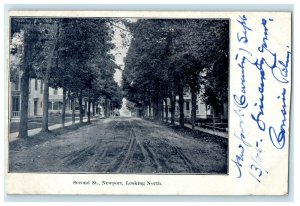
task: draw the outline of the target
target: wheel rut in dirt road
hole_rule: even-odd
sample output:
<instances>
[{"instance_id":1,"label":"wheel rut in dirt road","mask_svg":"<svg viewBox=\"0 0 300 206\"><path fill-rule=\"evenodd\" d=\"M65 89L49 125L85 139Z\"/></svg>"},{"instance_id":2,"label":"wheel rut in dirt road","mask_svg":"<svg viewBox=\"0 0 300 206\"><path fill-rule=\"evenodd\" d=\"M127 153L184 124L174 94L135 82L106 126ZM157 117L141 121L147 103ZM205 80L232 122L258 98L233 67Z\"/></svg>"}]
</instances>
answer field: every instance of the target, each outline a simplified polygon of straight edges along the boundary
<instances>
[{"instance_id":1,"label":"wheel rut in dirt road","mask_svg":"<svg viewBox=\"0 0 300 206\"><path fill-rule=\"evenodd\" d=\"M134 131L131 127L130 134L130 138L129 142L125 156L122 161L119 165L117 169L116 170L117 173L125 172L124 170L129 163L135 151L137 144L137 142Z\"/></svg>"},{"instance_id":2,"label":"wheel rut in dirt road","mask_svg":"<svg viewBox=\"0 0 300 206\"><path fill-rule=\"evenodd\" d=\"M139 131L138 134L140 135L136 135L137 132L133 132L135 133L135 137L137 141L137 143L141 149L142 152L145 159L149 159L149 160L155 168L155 172L160 172L162 171L162 167L157 158L157 156L154 152L149 145L149 144L151 140L143 141L142 142L138 139L143 135L146 135L139 130L134 128L134 127L131 121L131 123L132 129L135 130Z\"/></svg>"},{"instance_id":3,"label":"wheel rut in dirt road","mask_svg":"<svg viewBox=\"0 0 300 206\"><path fill-rule=\"evenodd\" d=\"M104 173L121 173L125 174L134 173L140 174L153 173L226 173L227 169L227 157L226 142L215 141L213 136L209 135L198 135L196 139L191 134L181 130L174 130L160 124L137 118L108 118L76 130L62 134L49 133L47 139L40 137L40 141L20 140L15 142L10 152L10 170L18 172L30 171L47 172L81 172Z\"/></svg>"},{"instance_id":4,"label":"wheel rut in dirt road","mask_svg":"<svg viewBox=\"0 0 300 206\"><path fill-rule=\"evenodd\" d=\"M67 155L64 159L65 165L68 166L79 166L83 164L84 162L88 161L91 156L95 154L95 146L89 146L81 150L73 152L73 153Z\"/></svg>"},{"instance_id":5,"label":"wheel rut in dirt road","mask_svg":"<svg viewBox=\"0 0 300 206\"><path fill-rule=\"evenodd\" d=\"M112 134L106 137L105 144L105 152L102 153L102 155L97 157L96 164L100 164L104 162L108 162L108 165L102 164L101 169L98 165L96 171L99 169L105 172L113 172L113 173L126 171L127 165L132 157L135 150L136 144L136 140L130 126L127 121L117 121L112 123L112 127L108 127ZM130 128L129 132L125 132L129 129ZM119 145L118 147L115 145ZM103 151L103 144L102 149Z\"/></svg>"},{"instance_id":6,"label":"wheel rut in dirt road","mask_svg":"<svg viewBox=\"0 0 300 206\"><path fill-rule=\"evenodd\" d=\"M174 147L174 148L176 151L179 157L182 161L185 167L187 168L188 172L192 172L191 173L195 172L195 171L194 167L192 163L187 156L183 153L179 147L175 146Z\"/></svg>"},{"instance_id":7,"label":"wheel rut in dirt road","mask_svg":"<svg viewBox=\"0 0 300 206\"><path fill-rule=\"evenodd\" d=\"M137 134L138 129L136 129L134 125L130 119L128 122L127 120L128 126L129 128L130 126L129 139L128 144L125 146L123 148L118 159L114 164L114 170L118 173L120 173L125 172L123 173L129 172L129 167L132 167L132 162L136 162L143 165L145 167L139 169L144 170L146 166L151 167L153 167L151 171L148 168L145 172L160 172L162 167L157 159L155 154L152 149L143 142L142 143L139 136L143 134Z\"/></svg>"}]
</instances>

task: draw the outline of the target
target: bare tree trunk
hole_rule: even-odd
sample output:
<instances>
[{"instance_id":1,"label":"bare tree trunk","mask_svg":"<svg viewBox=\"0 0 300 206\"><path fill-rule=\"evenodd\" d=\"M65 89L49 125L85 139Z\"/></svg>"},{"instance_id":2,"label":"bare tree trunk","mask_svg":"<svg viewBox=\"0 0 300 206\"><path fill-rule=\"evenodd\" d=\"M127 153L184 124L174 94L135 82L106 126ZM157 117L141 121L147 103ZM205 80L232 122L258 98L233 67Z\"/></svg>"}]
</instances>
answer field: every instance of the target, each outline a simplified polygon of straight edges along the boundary
<instances>
[{"instance_id":1,"label":"bare tree trunk","mask_svg":"<svg viewBox=\"0 0 300 206\"><path fill-rule=\"evenodd\" d=\"M107 104L107 100L105 97L103 105L103 115L107 118L108 117L107 114L108 114L107 110L108 110L107 106L108 102Z\"/></svg>"},{"instance_id":2,"label":"bare tree trunk","mask_svg":"<svg viewBox=\"0 0 300 206\"><path fill-rule=\"evenodd\" d=\"M171 98L170 97L171 103L171 124L174 125L175 123L175 113L176 99L175 93L176 92L172 91Z\"/></svg>"},{"instance_id":3,"label":"bare tree trunk","mask_svg":"<svg viewBox=\"0 0 300 206\"><path fill-rule=\"evenodd\" d=\"M21 106L20 119L19 136L17 137L21 138L25 138L28 137L28 108L29 90L29 83L30 81L29 74L26 73L28 72L23 72L21 80Z\"/></svg>"},{"instance_id":4,"label":"bare tree trunk","mask_svg":"<svg viewBox=\"0 0 300 206\"><path fill-rule=\"evenodd\" d=\"M49 74L47 71L46 74L46 75L44 79L44 83L43 100L43 114L42 131L44 132L48 132L48 110L49 94L49 83L48 85ZM47 74L48 73L48 76Z\"/></svg>"},{"instance_id":5,"label":"bare tree trunk","mask_svg":"<svg viewBox=\"0 0 300 206\"><path fill-rule=\"evenodd\" d=\"M80 91L79 96L79 102L80 116L80 123L84 122L83 121L83 116L82 101L82 91Z\"/></svg>"},{"instance_id":6,"label":"bare tree trunk","mask_svg":"<svg viewBox=\"0 0 300 206\"><path fill-rule=\"evenodd\" d=\"M165 120L167 124L168 122L168 115L169 117L168 112L168 102L167 98L164 99L165 105L165 117L166 115Z\"/></svg>"},{"instance_id":7,"label":"bare tree trunk","mask_svg":"<svg viewBox=\"0 0 300 206\"><path fill-rule=\"evenodd\" d=\"M191 115L192 128L193 130L195 129L196 115L196 91L194 87L190 87L191 89L192 104Z\"/></svg>"},{"instance_id":8,"label":"bare tree trunk","mask_svg":"<svg viewBox=\"0 0 300 206\"><path fill-rule=\"evenodd\" d=\"M159 119L163 122L165 120L164 109L164 100L162 97L159 101L160 111L161 115L160 116L161 119Z\"/></svg>"},{"instance_id":9,"label":"bare tree trunk","mask_svg":"<svg viewBox=\"0 0 300 206\"><path fill-rule=\"evenodd\" d=\"M104 111L103 112L105 117L107 118L108 116L108 107L107 109L108 105L107 107L108 103L108 101L105 97L105 99L103 107Z\"/></svg>"},{"instance_id":10,"label":"bare tree trunk","mask_svg":"<svg viewBox=\"0 0 300 206\"><path fill-rule=\"evenodd\" d=\"M144 119L147 115L147 106L144 102L143 107L143 117Z\"/></svg>"},{"instance_id":11,"label":"bare tree trunk","mask_svg":"<svg viewBox=\"0 0 300 206\"><path fill-rule=\"evenodd\" d=\"M75 99L76 98L72 97L72 122L74 125L75 121Z\"/></svg>"},{"instance_id":12,"label":"bare tree trunk","mask_svg":"<svg viewBox=\"0 0 300 206\"><path fill-rule=\"evenodd\" d=\"M87 101L85 97L84 99L84 115L86 118L87 114Z\"/></svg>"},{"instance_id":13,"label":"bare tree trunk","mask_svg":"<svg viewBox=\"0 0 300 206\"><path fill-rule=\"evenodd\" d=\"M43 117L42 130L43 132L47 132L49 131L48 126L48 111L49 93L49 84L50 72L52 64L52 57L53 59L55 49L57 45L58 35L58 28L56 28L56 38L54 38L54 41L50 47L49 54L46 64L46 71L43 81L44 79L44 84L43 103Z\"/></svg>"},{"instance_id":14,"label":"bare tree trunk","mask_svg":"<svg viewBox=\"0 0 300 206\"><path fill-rule=\"evenodd\" d=\"M104 106L105 108L104 107L105 111L104 110L105 117L108 117L106 118L110 117L110 103L109 99L105 98Z\"/></svg>"},{"instance_id":15,"label":"bare tree trunk","mask_svg":"<svg viewBox=\"0 0 300 206\"><path fill-rule=\"evenodd\" d=\"M183 92L183 88L180 88L179 91L179 102L178 102L179 104L180 116L179 120L181 128L182 127L184 127L184 105Z\"/></svg>"},{"instance_id":16,"label":"bare tree trunk","mask_svg":"<svg viewBox=\"0 0 300 206\"><path fill-rule=\"evenodd\" d=\"M111 114L110 107L110 103L109 99L107 99L107 103L106 107L107 117L110 117L110 112Z\"/></svg>"},{"instance_id":17,"label":"bare tree trunk","mask_svg":"<svg viewBox=\"0 0 300 206\"><path fill-rule=\"evenodd\" d=\"M31 50L30 43L27 43L28 39L25 35L24 42L24 50L23 71L21 78L21 103L20 120L19 133L18 137L21 138L27 138L28 136L28 108L29 94L30 74L31 54Z\"/></svg>"},{"instance_id":18,"label":"bare tree trunk","mask_svg":"<svg viewBox=\"0 0 300 206\"><path fill-rule=\"evenodd\" d=\"M153 119L153 103L152 99L150 99L149 106L149 118L152 119Z\"/></svg>"},{"instance_id":19,"label":"bare tree trunk","mask_svg":"<svg viewBox=\"0 0 300 206\"><path fill-rule=\"evenodd\" d=\"M88 117L88 123L92 122L90 120L91 115L90 110L91 104L90 93L90 89L88 92L88 106L87 111L88 109L87 113Z\"/></svg>"},{"instance_id":20,"label":"bare tree trunk","mask_svg":"<svg viewBox=\"0 0 300 206\"><path fill-rule=\"evenodd\" d=\"M215 130L215 110L213 106L210 108L212 108L213 120L213 133L214 135L216 131Z\"/></svg>"},{"instance_id":21,"label":"bare tree trunk","mask_svg":"<svg viewBox=\"0 0 300 206\"><path fill-rule=\"evenodd\" d=\"M161 121L162 113L161 115L162 111L161 101L160 97L157 102L157 120Z\"/></svg>"},{"instance_id":22,"label":"bare tree trunk","mask_svg":"<svg viewBox=\"0 0 300 206\"><path fill-rule=\"evenodd\" d=\"M164 121L164 111L163 98L159 97L158 100L158 120L160 121Z\"/></svg>"},{"instance_id":23,"label":"bare tree trunk","mask_svg":"<svg viewBox=\"0 0 300 206\"><path fill-rule=\"evenodd\" d=\"M62 127L66 126L65 125L65 120L66 106L66 94L67 92L65 88L63 88L63 98L62 113L61 115Z\"/></svg>"},{"instance_id":24,"label":"bare tree trunk","mask_svg":"<svg viewBox=\"0 0 300 206\"><path fill-rule=\"evenodd\" d=\"M155 120L159 120L159 114L158 109L159 111L158 107L159 109L159 102L157 98L155 98L153 104L153 116Z\"/></svg>"},{"instance_id":25,"label":"bare tree trunk","mask_svg":"<svg viewBox=\"0 0 300 206\"><path fill-rule=\"evenodd\" d=\"M92 100L92 104L93 108L92 106L92 113L94 117L96 114L96 100L94 99Z\"/></svg>"}]
</instances>

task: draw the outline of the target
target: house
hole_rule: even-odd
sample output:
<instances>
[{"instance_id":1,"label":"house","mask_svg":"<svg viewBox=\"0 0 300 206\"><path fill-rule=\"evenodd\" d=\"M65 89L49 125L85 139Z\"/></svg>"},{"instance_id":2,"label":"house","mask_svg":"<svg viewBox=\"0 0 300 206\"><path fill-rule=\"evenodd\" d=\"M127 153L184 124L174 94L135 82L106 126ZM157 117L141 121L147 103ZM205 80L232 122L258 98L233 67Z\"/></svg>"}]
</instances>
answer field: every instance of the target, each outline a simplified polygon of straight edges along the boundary
<instances>
[{"instance_id":1,"label":"house","mask_svg":"<svg viewBox=\"0 0 300 206\"><path fill-rule=\"evenodd\" d=\"M43 81L35 78L31 78L29 82L29 89L28 112L28 117L33 117L42 116L43 112L43 95L44 85ZM20 117L21 103L21 95L20 82L20 78L17 78L17 81L13 82L10 82L10 117L12 121L18 121ZM56 89L49 87L49 100L48 107L49 113L56 113L61 112L62 108L63 90L60 88ZM67 99L66 112L71 110L70 100Z\"/></svg>"},{"instance_id":2,"label":"house","mask_svg":"<svg viewBox=\"0 0 300 206\"><path fill-rule=\"evenodd\" d=\"M199 119L206 119L207 117L212 115L211 107L201 100L201 89L197 95L196 102L196 118ZM189 88L187 87L185 87L183 92L184 106L184 114L185 118L191 118L192 102L192 96ZM178 116L179 114L179 108L178 101L175 103L177 104L175 112L176 111L178 111ZM176 112L175 113L176 115Z\"/></svg>"},{"instance_id":3,"label":"house","mask_svg":"<svg viewBox=\"0 0 300 206\"><path fill-rule=\"evenodd\" d=\"M10 102L9 100L10 104L9 106L10 110L10 116L11 120L18 120L20 116L20 112L21 106L20 108L21 100L20 82L20 81L19 77L17 82L15 83L10 82Z\"/></svg>"},{"instance_id":4,"label":"house","mask_svg":"<svg viewBox=\"0 0 300 206\"><path fill-rule=\"evenodd\" d=\"M197 95L196 102L196 118L197 120L204 119L208 119L212 118L214 114L210 105L205 103L202 99L201 94L202 96L201 89ZM183 92L184 106L183 104L184 115L185 121L189 121L191 117L192 103L191 93L189 88L185 87ZM220 114L215 114L215 118L222 119L228 119L228 105L227 103L223 103L223 108ZM179 110L179 98L180 97L176 96L175 111L175 118L179 118L180 111ZM167 105L169 112L169 116L171 112L171 103L169 97L166 106L165 102L163 103L164 109ZM165 112L165 108L164 111L164 115L166 115Z\"/></svg>"},{"instance_id":5,"label":"house","mask_svg":"<svg viewBox=\"0 0 300 206\"><path fill-rule=\"evenodd\" d=\"M37 117L43 115L43 90L44 85L43 80L32 78L29 83L29 89L28 112L28 117ZM10 82L10 117L11 121L19 121L20 117L21 105L21 95L20 82L20 78L17 78L17 81L13 82ZM63 88L55 88L49 87L49 97L48 108L49 114L61 113L63 104ZM71 99L67 97L66 102L66 114L72 114L71 107ZM98 103L95 107L95 113L100 115L103 111L102 107ZM83 105L84 115L87 115L87 98L83 98ZM75 106L77 115L79 113L78 100ZM91 114L93 107L91 105Z\"/></svg>"},{"instance_id":6,"label":"house","mask_svg":"<svg viewBox=\"0 0 300 206\"><path fill-rule=\"evenodd\" d=\"M201 94L199 94L197 95L196 106L196 118L199 119L205 119L211 116L212 114L211 107L204 102L203 102L201 98ZM185 88L184 91L183 97L184 101L183 109L184 113L184 116L186 120L191 118L192 103L191 98L191 94L188 89L189 88ZM180 111L179 106L179 98L180 97L176 96L175 111L175 118L179 118ZM168 97L167 105L163 101L163 106L164 108L167 106L168 108L169 114L170 116L171 110L171 103L169 98ZM165 109L164 109L164 113L165 113Z\"/></svg>"},{"instance_id":7,"label":"house","mask_svg":"<svg viewBox=\"0 0 300 206\"><path fill-rule=\"evenodd\" d=\"M21 90L20 86L21 80L20 76L21 71L20 66L22 63L22 58L24 50L23 45L23 32L19 33L16 33L13 35L11 44L10 63L11 75L14 81L11 81L9 86L10 90L9 105L10 117L11 121L19 121L20 117L21 105ZM28 117L35 117L43 115L43 105L44 107L43 99L44 85L43 80L35 78L30 78L29 84ZM56 88L49 87L49 98L48 107L49 113L59 113L62 111L63 99L63 88ZM71 114L71 101L67 96L66 113ZM100 115L101 109L100 105L96 105L96 113ZM86 114L86 100L84 100L84 110ZM79 110L78 102L76 102L75 108Z\"/></svg>"},{"instance_id":8,"label":"house","mask_svg":"<svg viewBox=\"0 0 300 206\"><path fill-rule=\"evenodd\" d=\"M29 94L28 109L28 113L29 117L40 116L42 116L43 110L43 85L42 80L34 79L30 79L29 86Z\"/></svg>"}]
</instances>

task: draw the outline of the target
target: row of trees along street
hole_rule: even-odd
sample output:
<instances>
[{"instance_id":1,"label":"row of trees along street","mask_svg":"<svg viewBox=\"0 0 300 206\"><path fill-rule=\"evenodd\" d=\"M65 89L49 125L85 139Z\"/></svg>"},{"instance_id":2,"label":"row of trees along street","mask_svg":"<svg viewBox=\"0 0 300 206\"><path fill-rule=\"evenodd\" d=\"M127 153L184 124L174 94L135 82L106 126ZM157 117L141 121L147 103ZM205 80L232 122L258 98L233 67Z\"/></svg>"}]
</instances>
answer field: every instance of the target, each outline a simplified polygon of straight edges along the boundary
<instances>
[{"instance_id":1,"label":"row of trees along street","mask_svg":"<svg viewBox=\"0 0 300 206\"><path fill-rule=\"evenodd\" d=\"M49 86L63 89L62 125L65 125L65 117L66 99L68 95L72 102L72 121L75 122L75 101L79 101L80 115L80 122L83 122L83 98L87 98L88 108L88 122L90 122L91 112L91 105L101 102L107 112L112 105L116 108L120 108L122 101L122 92L120 88L114 80L113 76L117 67L114 61L114 57L110 52L114 46L111 41L113 37L113 31L111 27L112 20L106 19L52 18L11 18L11 37L16 33L22 33L22 50L21 65L17 68L11 68L11 82L15 80L18 74L21 78L21 111L20 118L19 137L23 138L28 136L28 110L29 84L30 78L37 78L42 80L44 84L43 91L43 119L42 130L48 132L48 114Z\"/></svg>"},{"instance_id":2,"label":"row of trees along street","mask_svg":"<svg viewBox=\"0 0 300 206\"><path fill-rule=\"evenodd\" d=\"M223 102L228 102L228 60L229 38L229 22L225 20L183 19L171 19L165 20L155 19L143 19L133 23L128 23L127 25L133 37L131 43L125 62L125 68L123 72L123 88L126 98L133 103L143 111L149 106L153 112L154 119L163 121L169 119L168 108L163 113L163 100L166 106L168 98L171 103L171 109L170 113L171 123L174 124L175 108L176 96L179 96L179 109L180 113L179 122L182 127L184 124L184 106L183 92L184 88L189 87L191 92L192 102L191 118L192 126L194 129L196 118L196 98L199 91L202 90L202 97L205 102L213 107L215 112L221 109Z\"/></svg>"}]
</instances>

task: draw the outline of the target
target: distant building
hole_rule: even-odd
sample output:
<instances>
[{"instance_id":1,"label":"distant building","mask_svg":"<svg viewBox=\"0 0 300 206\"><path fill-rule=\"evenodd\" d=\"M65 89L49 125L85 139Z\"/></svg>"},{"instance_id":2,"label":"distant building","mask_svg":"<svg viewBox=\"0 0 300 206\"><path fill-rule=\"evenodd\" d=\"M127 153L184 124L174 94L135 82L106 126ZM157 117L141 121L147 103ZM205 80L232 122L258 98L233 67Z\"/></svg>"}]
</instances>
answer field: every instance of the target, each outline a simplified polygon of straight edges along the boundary
<instances>
[{"instance_id":1,"label":"distant building","mask_svg":"<svg viewBox=\"0 0 300 206\"><path fill-rule=\"evenodd\" d=\"M28 112L28 116L31 117L42 116L43 112L43 94L44 86L43 81L38 79L32 78L29 83L29 89ZM10 82L11 93L10 98L10 107L11 115L10 113L11 120L15 121L19 120L20 116L21 106L21 96L20 81L18 77L16 83ZM48 107L49 113L57 113L62 111L63 90L60 88L56 89L49 87L49 100ZM71 108L70 100L67 98L66 112L70 112Z\"/></svg>"},{"instance_id":2,"label":"distant building","mask_svg":"<svg viewBox=\"0 0 300 206\"><path fill-rule=\"evenodd\" d=\"M63 103L63 89L61 88L57 88L57 89L49 87L49 96L48 111L51 113L59 113L62 111ZM70 100L67 96L66 99L66 113L72 112L71 111L71 98Z\"/></svg>"},{"instance_id":3,"label":"distant building","mask_svg":"<svg viewBox=\"0 0 300 206\"><path fill-rule=\"evenodd\" d=\"M207 117L212 115L211 107L204 102L202 101L201 96L201 91L200 91L196 99L196 118L199 119L206 119ZM185 118L191 118L192 102L191 93L188 87L185 87L183 92L184 106L184 114ZM175 115L176 113L179 117L179 106L178 101L177 101L176 100L176 104ZM178 100L178 97L177 99Z\"/></svg>"},{"instance_id":4,"label":"distant building","mask_svg":"<svg viewBox=\"0 0 300 206\"><path fill-rule=\"evenodd\" d=\"M29 89L28 112L28 117L37 117L43 115L43 93L44 85L43 80L32 78L31 80L30 78ZM11 121L19 121L20 117L21 105L21 95L20 82L20 78L17 78L17 81L13 82L10 82L10 115ZM63 89L59 88L55 89L56 88L49 87L49 95L48 110L50 114L55 113L61 113L63 104ZM66 104L66 114L71 114L71 100L67 95ZM95 113L101 115L103 111L102 107L98 104L94 107ZM83 107L84 115L87 115L87 102L86 98L83 98ZM77 115L79 112L78 101L75 106L76 111ZM93 107L91 103L91 114L93 114Z\"/></svg>"},{"instance_id":5,"label":"distant building","mask_svg":"<svg viewBox=\"0 0 300 206\"><path fill-rule=\"evenodd\" d=\"M202 94L201 89L197 95L196 104L196 118L199 119L208 119L213 117L213 112L211 106L203 101L201 97ZM191 118L192 102L191 93L188 87L187 86L184 90L183 95L184 103L183 107L184 115L185 120L187 121ZM228 105L227 103L223 103L223 108L220 114L215 114L215 117L223 119L228 119ZM176 96L175 111L175 118L179 118L180 113L179 108L179 98L180 97ZM170 116L171 110L171 103L169 97L166 106L165 102L163 103L164 109L167 105L169 113ZM146 112L148 113L146 114L151 114L150 110ZM164 111L164 115L166 115L165 112L165 108Z\"/></svg>"},{"instance_id":6,"label":"distant building","mask_svg":"<svg viewBox=\"0 0 300 206\"><path fill-rule=\"evenodd\" d=\"M10 91L11 89L10 96L10 106L9 104L10 110L10 117L12 120L17 119L19 119L20 115L21 108L20 106L21 102L20 87L20 81L19 77L15 84L11 82L10 83Z\"/></svg>"},{"instance_id":7,"label":"distant building","mask_svg":"<svg viewBox=\"0 0 300 206\"><path fill-rule=\"evenodd\" d=\"M43 110L43 85L42 80L34 79L30 79L29 88L29 100L28 104L29 108L28 109L28 113L29 117L38 116L42 116Z\"/></svg>"},{"instance_id":8,"label":"distant building","mask_svg":"<svg viewBox=\"0 0 300 206\"><path fill-rule=\"evenodd\" d=\"M201 89L197 95L196 102L196 119L203 119L212 118L213 116L212 106L206 103L202 100L202 94ZM184 92L183 96L184 100L184 117L188 119L189 118L191 118L192 102L191 93L189 88L187 86L185 89L184 87ZM217 114L218 113L213 114L215 115L215 118L228 119L228 105L226 101L225 103L224 101L222 110ZM179 108L178 101L176 101L176 109L175 114L178 114L179 116Z\"/></svg>"}]
</instances>

